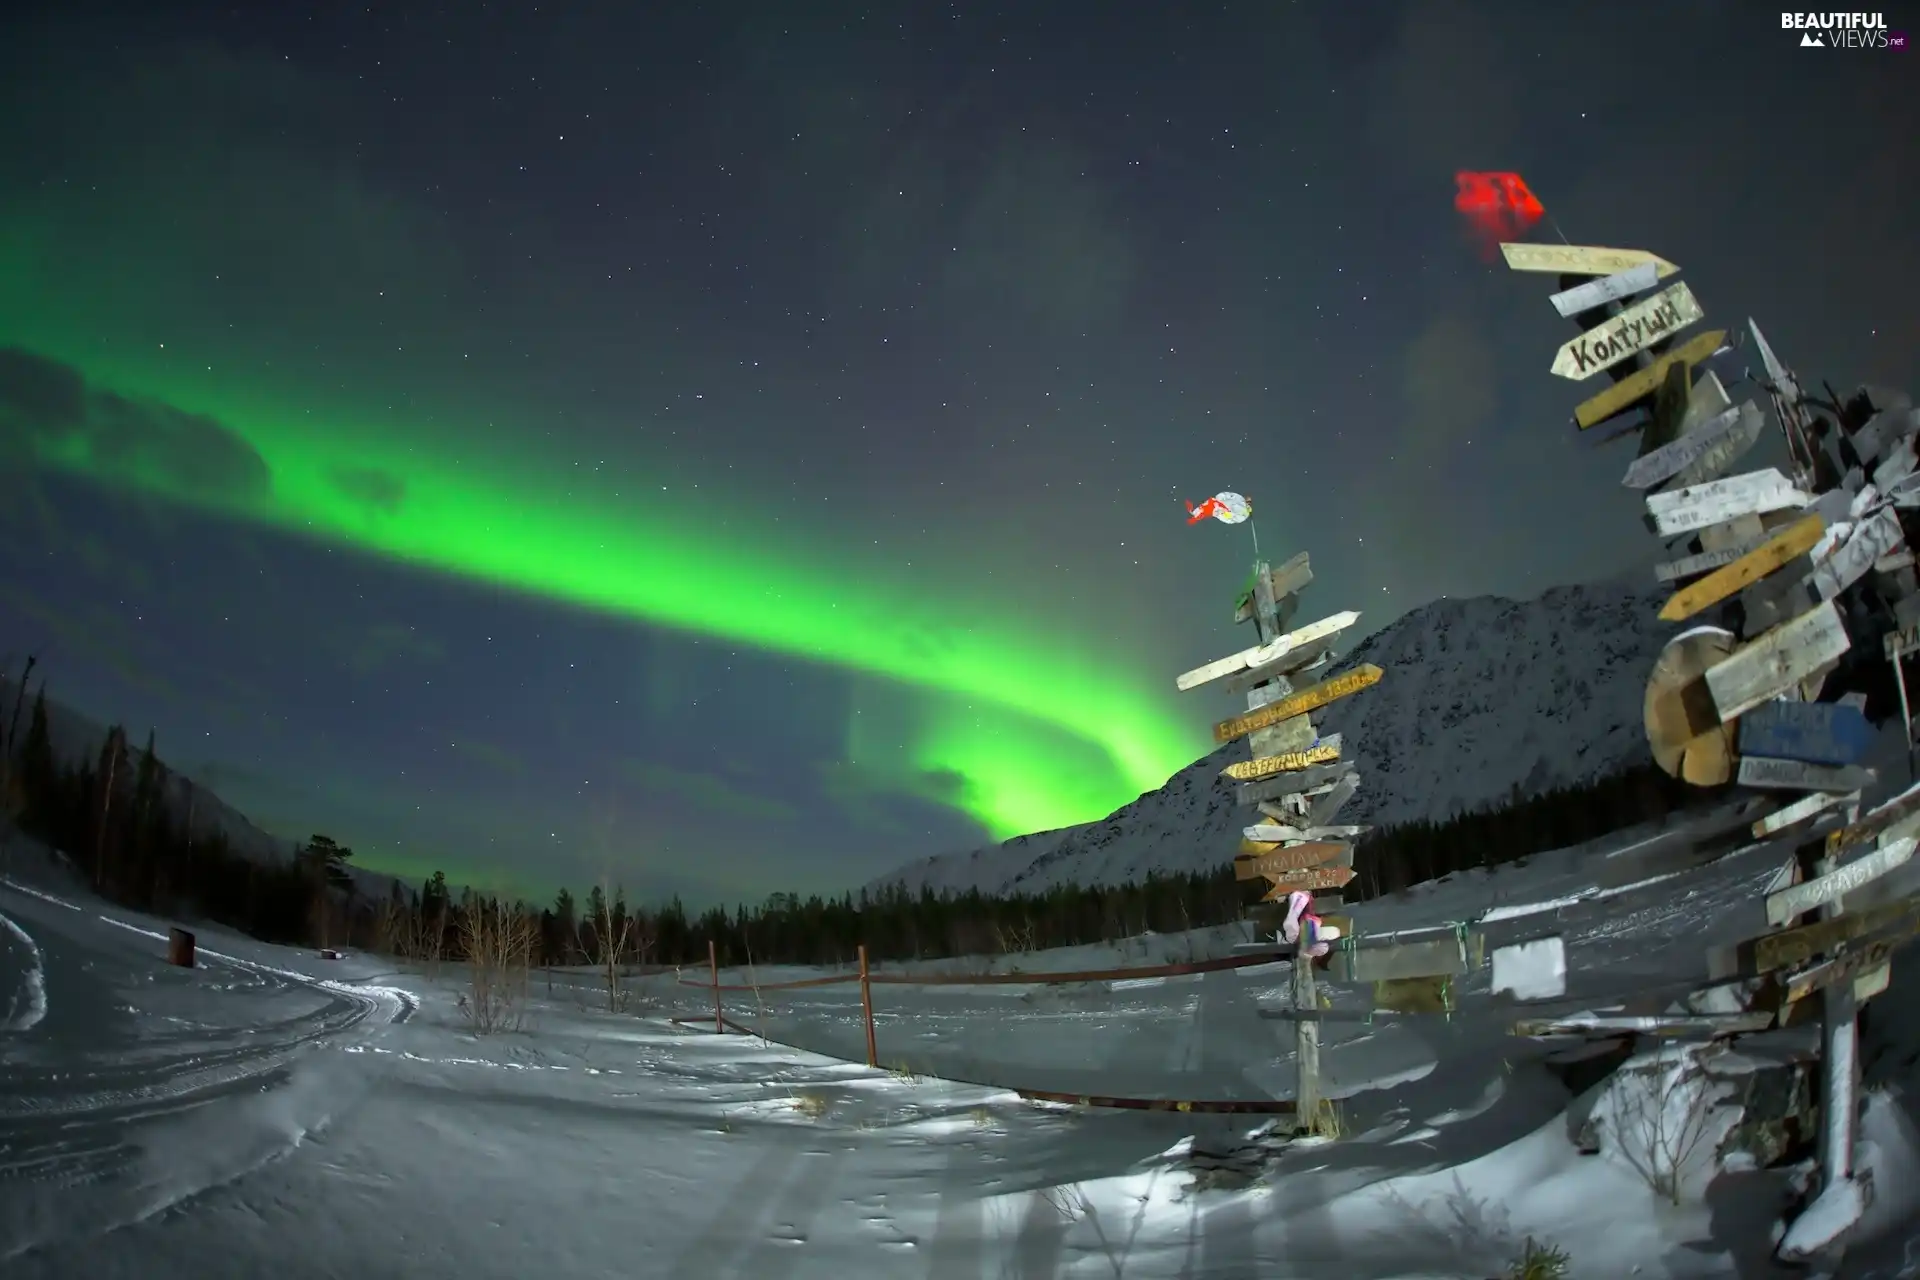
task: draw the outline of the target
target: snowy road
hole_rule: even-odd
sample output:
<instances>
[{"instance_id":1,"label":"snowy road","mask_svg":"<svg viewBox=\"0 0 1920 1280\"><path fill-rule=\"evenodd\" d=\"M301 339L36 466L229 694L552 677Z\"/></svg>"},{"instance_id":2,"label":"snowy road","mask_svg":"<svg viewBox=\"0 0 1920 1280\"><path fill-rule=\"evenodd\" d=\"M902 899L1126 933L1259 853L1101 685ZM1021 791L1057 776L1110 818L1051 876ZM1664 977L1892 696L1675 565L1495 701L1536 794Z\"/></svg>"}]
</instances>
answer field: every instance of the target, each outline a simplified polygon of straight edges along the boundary
<instances>
[{"instance_id":1,"label":"snowy road","mask_svg":"<svg viewBox=\"0 0 1920 1280\"><path fill-rule=\"evenodd\" d=\"M202 967L167 967L162 926L62 890L63 902L0 885L0 1010L12 1010L0 1040L0 1272L19 1280L457 1277L907 1277L915 1280L1379 1277L1421 1280L1501 1274L1527 1234L1554 1240L1592 1265L1573 1274L1683 1278L1731 1275L1729 1252L1765 1251L1765 1225L1715 1206L1661 1207L1626 1163L1577 1155L1567 1138L1564 1088L1534 1065L1540 1047L1510 1037L1478 978L1459 1016L1329 1027L1328 1068L1350 1096L1343 1142L1282 1147L1254 1138L1251 1118L1058 1109L1024 1102L1005 1089L917 1079L738 1036L719 1037L583 1007L578 992L538 999L526 1030L482 1038L467 1033L455 1006L458 974L401 977L201 930ZM943 1054L1013 1083L1046 1085L1025 1072L1153 1087L1193 1080L1232 1097L1285 1092L1287 1026L1257 1017L1285 978L1275 972L1039 998L884 987L881 1059ZM1516 936L1563 929L1578 963L1622 978L1692 972L1709 940L1753 931L1755 882L1773 870L1766 854L1634 896L1509 914ZM1542 859L1535 867L1378 905L1369 931L1456 918L1474 904L1558 901L1580 874ZM805 991L807 1025L847 1056L863 1057L852 988ZM1195 1149L1266 1177L1197 1190ZM1074 956L1026 957L1034 970L1066 967Z\"/></svg>"}]
</instances>

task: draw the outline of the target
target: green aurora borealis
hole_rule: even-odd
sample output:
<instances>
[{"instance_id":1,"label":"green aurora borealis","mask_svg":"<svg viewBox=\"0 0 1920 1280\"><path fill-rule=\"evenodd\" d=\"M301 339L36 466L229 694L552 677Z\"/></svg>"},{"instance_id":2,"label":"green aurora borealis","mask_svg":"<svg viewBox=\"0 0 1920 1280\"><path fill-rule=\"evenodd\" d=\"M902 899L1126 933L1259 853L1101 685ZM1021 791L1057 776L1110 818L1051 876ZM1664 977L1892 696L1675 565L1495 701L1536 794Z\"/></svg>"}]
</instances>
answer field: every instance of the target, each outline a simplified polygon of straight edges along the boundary
<instances>
[{"instance_id":1,"label":"green aurora borealis","mask_svg":"<svg viewBox=\"0 0 1920 1280\"><path fill-rule=\"evenodd\" d=\"M213 418L256 450L272 476L267 497L247 499L183 483L163 469L93 455L79 434L42 452L47 464L310 538L337 541L372 555L565 603L898 681L928 691L897 774L904 790L924 789L928 776L953 780L926 797L961 807L998 838L1095 819L1161 783L1205 747L1196 727L1176 714L1170 673L1126 672L1116 656L1061 636L1023 630L990 600L963 600L906 580L796 552L753 516L747 496L720 499L724 512L594 487L535 455L488 440L447 455L447 442L397 422L359 422L311 412L273 388L234 390L178 371L184 359L103 357L20 323L41 308L15 288L0 296L0 341L59 359L83 371L95 386ZM395 496L375 501L343 477L374 476ZM867 757L861 763L889 774L887 761Z\"/></svg>"}]
</instances>

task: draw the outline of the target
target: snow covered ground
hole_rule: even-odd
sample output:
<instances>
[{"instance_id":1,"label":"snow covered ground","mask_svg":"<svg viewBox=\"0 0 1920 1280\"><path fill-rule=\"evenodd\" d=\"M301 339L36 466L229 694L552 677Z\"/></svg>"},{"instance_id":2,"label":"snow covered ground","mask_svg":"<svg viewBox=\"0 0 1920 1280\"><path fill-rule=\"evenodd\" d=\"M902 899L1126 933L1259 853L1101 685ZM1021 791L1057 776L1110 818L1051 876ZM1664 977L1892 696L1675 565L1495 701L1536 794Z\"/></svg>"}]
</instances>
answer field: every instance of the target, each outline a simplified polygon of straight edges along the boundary
<instances>
[{"instance_id":1,"label":"snow covered ground","mask_svg":"<svg viewBox=\"0 0 1920 1280\"><path fill-rule=\"evenodd\" d=\"M1340 1142L1285 1143L1259 1135L1259 1117L1069 1109L1025 1102L1004 1086L1243 1098L1285 1093L1292 1025L1256 1014L1278 1000L1285 969L1130 987L877 988L880 1058L923 1074L862 1067L855 987L727 996L728 1014L832 1056L735 1035L677 1030L661 1018L596 1012L588 974L539 981L525 1030L476 1038L458 1013L458 973L400 973L374 957L334 962L199 927L200 968L165 965L165 923L118 910L16 859L0 903L0 1271L10 1277L710 1277L1466 1277L1500 1276L1530 1235L1566 1249L1578 1278L1765 1276L1781 1176L1727 1173L1675 1206L1659 1199L1621 1152L1579 1155L1563 1085L1541 1065L1548 1047L1510 1037L1480 974L1455 1017L1363 1019L1364 994L1336 989L1325 1060L1348 1132ZM1772 849L1672 880L1610 893L1592 850L1566 851L1356 910L1363 933L1429 927L1487 913L1496 940L1563 932L1584 1002L1699 976L1706 945L1763 927L1756 889L1778 865ZM1907 1226L1920 1169L1905 1100L1891 1092L1875 1103L1866 1130L1879 1171L1878 1238L1845 1273L1862 1280L1920 1276L1920 1231ZM1232 930L1005 959L1031 973L1230 950ZM1869 1054L1869 1072L1897 1082L1913 1070L1913 1021L1892 1005L1920 976L1905 974L1873 1009L1899 1031ZM657 979L646 990L655 1014L709 1009L707 994ZM935 1071L989 1082L964 1086L929 1077Z\"/></svg>"}]
</instances>

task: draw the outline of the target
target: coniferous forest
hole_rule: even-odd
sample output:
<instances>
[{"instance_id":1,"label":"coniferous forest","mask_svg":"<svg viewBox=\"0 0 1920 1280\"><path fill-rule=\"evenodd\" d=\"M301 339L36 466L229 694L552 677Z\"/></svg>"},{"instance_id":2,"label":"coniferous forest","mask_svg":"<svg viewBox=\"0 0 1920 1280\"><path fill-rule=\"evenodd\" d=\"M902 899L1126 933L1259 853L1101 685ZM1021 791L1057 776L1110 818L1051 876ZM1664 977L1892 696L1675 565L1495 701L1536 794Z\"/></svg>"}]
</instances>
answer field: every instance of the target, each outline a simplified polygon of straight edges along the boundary
<instances>
[{"instance_id":1,"label":"coniferous forest","mask_svg":"<svg viewBox=\"0 0 1920 1280\"><path fill-rule=\"evenodd\" d=\"M23 678L3 686L15 695L0 707L0 818L57 851L107 899L149 914L214 921L271 943L366 948L417 960L460 960L480 921L511 916L536 964L704 965L711 940L722 964L845 965L864 942L874 962L1027 951L1229 923L1255 914L1263 884L1236 882L1226 847L1216 870L1122 886L1067 887L1008 897L892 890L824 897L775 894L762 903L690 913L677 899L654 905L631 903L618 884L591 885L581 896L564 889L546 906L506 902L451 888L440 872L412 891L395 884L386 897L363 895L350 874L352 850L318 834L281 863L240 855L194 806L194 794L160 761L151 732L137 749L116 725L93 759L61 763L49 733L44 679L31 693L32 660ZM1484 811L1375 829L1359 842L1348 902L1386 894L1454 872L1503 864L1662 816L1702 797L1648 763L1594 783L1520 798Z\"/></svg>"}]
</instances>

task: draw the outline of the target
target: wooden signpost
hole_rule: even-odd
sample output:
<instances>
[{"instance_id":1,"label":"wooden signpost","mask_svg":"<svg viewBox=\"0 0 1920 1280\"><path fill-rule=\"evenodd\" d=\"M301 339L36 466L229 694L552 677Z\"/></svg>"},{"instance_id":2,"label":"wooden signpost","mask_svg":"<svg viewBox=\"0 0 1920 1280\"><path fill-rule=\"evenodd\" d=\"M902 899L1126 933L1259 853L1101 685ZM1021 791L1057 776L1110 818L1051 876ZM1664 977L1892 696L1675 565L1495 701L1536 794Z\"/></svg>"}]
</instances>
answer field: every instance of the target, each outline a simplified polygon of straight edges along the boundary
<instances>
[{"instance_id":1,"label":"wooden signpost","mask_svg":"<svg viewBox=\"0 0 1920 1280\"><path fill-rule=\"evenodd\" d=\"M1815 560L1812 573L1814 587L1822 599L1831 600L1863 577L1873 566L1874 562L1902 544L1903 532L1897 513L1891 508L1883 508L1873 515L1857 523L1844 541L1827 558Z\"/></svg>"},{"instance_id":2,"label":"wooden signpost","mask_svg":"<svg viewBox=\"0 0 1920 1280\"><path fill-rule=\"evenodd\" d=\"M1291 879L1293 874L1325 866L1352 866L1352 845L1336 842L1314 841L1283 845L1276 843L1259 848L1265 842L1243 842L1240 853L1234 861L1236 879L1241 881L1284 876Z\"/></svg>"},{"instance_id":3,"label":"wooden signpost","mask_svg":"<svg viewBox=\"0 0 1920 1280\"><path fill-rule=\"evenodd\" d=\"M1752 824L1751 832L1756 840L1761 840L1839 805L1857 804L1860 798L1858 790L1844 794L1816 792L1791 803Z\"/></svg>"},{"instance_id":4,"label":"wooden signpost","mask_svg":"<svg viewBox=\"0 0 1920 1280\"><path fill-rule=\"evenodd\" d=\"M1582 380L1622 362L1704 317L1704 312L1684 280L1610 318L1604 324L1562 345L1552 362L1551 373L1567 379Z\"/></svg>"},{"instance_id":5,"label":"wooden signpost","mask_svg":"<svg viewBox=\"0 0 1920 1280\"><path fill-rule=\"evenodd\" d=\"M1836 791L1857 790L1871 784L1876 776L1873 770L1860 766L1825 766L1793 760L1748 756L1740 759L1736 778L1741 785L1750 787Z\"/></svg>"},{"instance_id":6,"label":"wooden signpost","mask_svg":"<svg viewBox=\"0 0 1920 1280\"><path fill-rule=\"evenodd\" d=\"M1827 874L1770 894L1766 900L1767 919L1770 924L1783 925L1805 912L1834 901L1908 862L1913 854L1916 842L1912 836L1892 842Z\"/></svg>"},{"instance_id":7,"label":"wooden signpost","mask_svg":"<svg viewBox=\"0 0 1920 1280\"><path fill-rule=\"evenodd\" d=\"M1280 773L1304 770L1310 766L1338 760L1340 753L1337 747L1322 745L1302 751L1232 763L1221 770L1222 775L1240 781L1252 781L1267 778Z\"/></svg>"},{"instance_id":8,"label":"wooden signpost","mask_svg":"<svg viewBox=\"0 0 1920 1280\"><path fill-rule=\"evenodd\" d=\"M1638 490L1645 490L1670 480L1735 431L1743 421L1742 406L1730 406L1709 420L1692 428L1673 441L1638 457L1631 463L1622 480L1623 486Z\"/></svg>"},{"instance_id":9,"label":"wooden signpost","mask_svg":"<svg viewBox=\"0 0 1920 1280\"><path fill-rule=\"evenodd\" d=\"M1270 902L1285 900L1293 891L1316 892L1341 888L1352 881L1356 874L1353 868L1341 866L1323 866L1288 873L1274 883L1262 900Z\"/></svg>"},{"instance_id":10,"label":"wooden signpost","mask_svg":"<svg viewBox=\"0 0 1920 1280\"><path fill-rule=\"evenodd\" d=\"M1667 488L1689 487L1718 478L1757 444L1764 428L1764 418L1750 402L1738 407L1739 415L1734 429L1716 441L1667 482Z\"/></svg>"}]
</instances>

